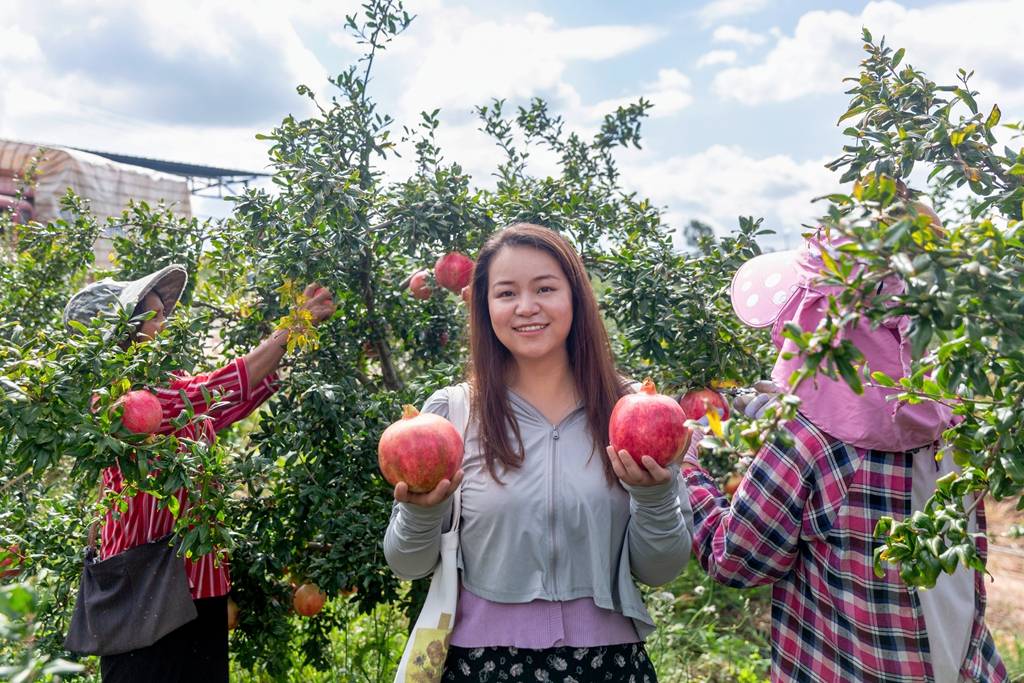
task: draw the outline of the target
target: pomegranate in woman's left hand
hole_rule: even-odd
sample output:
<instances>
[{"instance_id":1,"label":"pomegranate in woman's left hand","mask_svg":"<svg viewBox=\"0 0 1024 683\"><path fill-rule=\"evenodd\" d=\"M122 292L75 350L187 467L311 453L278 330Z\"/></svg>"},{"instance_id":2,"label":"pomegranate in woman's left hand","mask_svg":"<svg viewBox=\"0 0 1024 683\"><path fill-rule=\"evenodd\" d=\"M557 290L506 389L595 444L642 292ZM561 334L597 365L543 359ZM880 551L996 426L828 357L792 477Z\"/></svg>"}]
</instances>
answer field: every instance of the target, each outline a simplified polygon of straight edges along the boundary
<instances>
[{"instance_id":1,"label":"pomegranate in woman's left hand","mask_svg":"<svg viewBox=\"0 0 1024 683\"><path fill-rule=\"evenodd\" d=\"M682 454L689 442L690 430L685 427L686 416L678 403L670 397L657 393L653 381L646 379L639 392L621 397L616 404L611 415L609 426L609 440L616 451L626 450L636 462L640 464L644 455L652 457L659 465L664 466Z\"/></svg>"}]
</instances>

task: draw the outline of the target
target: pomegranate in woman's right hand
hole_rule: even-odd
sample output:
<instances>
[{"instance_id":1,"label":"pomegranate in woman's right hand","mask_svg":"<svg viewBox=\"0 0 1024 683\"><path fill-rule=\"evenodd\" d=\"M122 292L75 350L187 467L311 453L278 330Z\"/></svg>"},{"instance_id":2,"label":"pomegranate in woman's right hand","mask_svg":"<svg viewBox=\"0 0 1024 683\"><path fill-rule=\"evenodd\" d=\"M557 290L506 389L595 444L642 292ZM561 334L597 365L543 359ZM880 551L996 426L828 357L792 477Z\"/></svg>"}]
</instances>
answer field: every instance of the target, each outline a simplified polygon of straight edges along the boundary
<instances>
[{"instance_id":1,"label":"pomegranate in woman's right hand","mask_svg":"<svg viewBox=\"0 0 1024 683\"><path fill-rule=\"evenodd\" d=\"M442 479L451 480L461 464L463 455L463 441L456 428L447 420L437 415L428 413L420 414L414 406L405 405L402 419L387 427L381 436L378 447L379 467L386 480L393 485L404 481L412 493L425 493L433 490Z\"/></svg>"}]
</instances>

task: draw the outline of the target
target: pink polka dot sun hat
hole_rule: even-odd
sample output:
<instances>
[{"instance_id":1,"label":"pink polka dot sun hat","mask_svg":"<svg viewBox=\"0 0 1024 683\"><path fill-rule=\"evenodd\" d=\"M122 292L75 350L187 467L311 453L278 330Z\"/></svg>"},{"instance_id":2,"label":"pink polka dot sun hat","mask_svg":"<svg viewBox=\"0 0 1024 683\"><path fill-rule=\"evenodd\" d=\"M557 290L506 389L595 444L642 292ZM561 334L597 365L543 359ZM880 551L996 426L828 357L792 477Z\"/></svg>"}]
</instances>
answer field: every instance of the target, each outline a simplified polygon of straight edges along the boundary
<instances>
[{"instance_id":1,"label":"pink polka dot sun hat","mask_svg":"<svg viewBox=\"0 0 1024 683\"><path fill-rule=\"evenodd\" d=\"M797 294L800 272L797 263L800 250L795 249L784 251L762 254L744 263L733 277L730 294L733 309L742 322L750 327L761 328L773 325L786 305Z\"/></svg>"}]
</instances>

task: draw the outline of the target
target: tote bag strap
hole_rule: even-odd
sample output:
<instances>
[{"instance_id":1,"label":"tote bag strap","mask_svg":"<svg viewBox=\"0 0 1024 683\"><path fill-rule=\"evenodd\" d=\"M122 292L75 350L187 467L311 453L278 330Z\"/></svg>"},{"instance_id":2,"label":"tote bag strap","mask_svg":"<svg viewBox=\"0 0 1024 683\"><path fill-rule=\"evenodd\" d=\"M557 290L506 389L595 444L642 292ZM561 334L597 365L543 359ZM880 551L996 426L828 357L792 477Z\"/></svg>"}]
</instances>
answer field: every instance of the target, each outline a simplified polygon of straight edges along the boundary
<instances>
[{"instance_id":1,"label":"tote bag strap","mask_svg":"<svg viewBox=\"0 0 1024 683\"><path fill-rule=\"evenodd\" d=\"M461 487L453 493L452 520L450 528L442 534L440 558L435 568L424 604L411 632L395 674L395 683L410 683L414 681L428 683L440 683L457 606L458 586L457 556L461 513ZM449 421L457 428L465 444L469 422L469 385L464 383L446 389L449 406Z\"/></svg>"},{"instance_id":2,"label":"tote bag strap","mask_svg":"<svg viewBox=\"0 0 1024 683\"><path fill-rule=\"evenodd\" d=\"M457 429L465 444L468 436L470 409L470 388L468 383L464 382L447 389L449 420ZM452 523L450 529L455 532L459 529L461 514L461 487L453 493Z\"/></svg>"}]
</instances>

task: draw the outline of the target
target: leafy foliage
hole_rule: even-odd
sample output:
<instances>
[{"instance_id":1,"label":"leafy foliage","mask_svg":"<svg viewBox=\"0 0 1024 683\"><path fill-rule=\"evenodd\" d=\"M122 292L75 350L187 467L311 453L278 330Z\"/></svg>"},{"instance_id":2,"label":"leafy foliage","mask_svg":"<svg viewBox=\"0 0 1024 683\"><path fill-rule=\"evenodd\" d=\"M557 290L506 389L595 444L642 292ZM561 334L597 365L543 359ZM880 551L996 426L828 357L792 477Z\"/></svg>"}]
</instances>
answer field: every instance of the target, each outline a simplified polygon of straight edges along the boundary
<instances>
[{"instance_id":1,"label":"leafy foliage","mask_svg":"<svg viewBox=\"0 0 1024 683\"><path fill-rule=\"evenodd\" d=\"M940 479L937 492L922 511L903 521L883 519L875 533L887 540L876 552L876 571L884 571L884 561L899 565L900 576L909 584L930 587L942 571L951 573L960 563L984 570L975 535L968 532L967 517L987 491L997 500L1018 496L1024 510L1024 446L1021 401L1024 388L1024 221L1024 152L1005 147L1002 156L993 150L1001 114L997 105L984 117L968 84L971 74L961 69L956 86L937 86L909 66L899 68L905 52L874 44L866 31L866 54L849 109L840 120L859 118L857 125L845 132L857 140L830 166L846 170L844 178L857 179L851 194L831 195L826 227L850 240L830 266L829 283L845 285L845 292L833 301L828 319L816 330L789 329L786 334L808 357L795 382L821 371L843 378L855 390L867 382L898 388L901 401L939 401L950 406L959 422L945 433L952 456L963 472ZM840 335L844 325L863 318L877 324L906 315L914 360L909 376L898 381L863 366L863 356ZM934 230L927 215L920 215L901 181L920 160L932 166L930 177L941 178L941 188L964 187L976 196L966 217ZM906 293L895 297L872 296L884 279L895 273L906 282ZM1005 126L1011 137L1019 137L1020 124Z\"/></svg>"},{"instance_id":2,"label":"leafy foliage","mask_svg":"<svg viewBox=\"0 0 1024 683\"><path fill-rule=\"evenodd\" d=\"M30 576L57 571L66 589L48 603L43 619L58 634L69 604L66 586L75 586L78 540L101 509L90 500L100 468L119 462L135 488L163 496L182 484L190 490L190 507L178 517L187 550L201 552L216 544L231 550L233 594L243 613L232 647L241 666L276 679L298 664L290 652L298 646L306 666L331 667L332 634L355 618L351 609L330 607L313 619L299 621L290 611L292 585L313 580L330 595L356 590L350 602L365 614L389 604L416 604L423 587L405 591L385 567L379 540L391 510L391 491L376 469L376 441L404 403L416 403L462 374L466 312L460 300L435 285L428 301L413 300L405 289L409 275L449 251L473 253L498 226L520 221L538 222L562 231L583 254L597 284L626 373L656 375L664 390L683 390L721 377L746 383L762 375L767 349L763 339L738 325L729 311L725 288L737 264L759 250L760 221L745 220L735 237L705 240L700 254L678 255L655 207L620 188L614 150L639 144L639 127L651 104L642 101L609 114L591 138L572 131L539 100L512 111L500 100L478 108L481 127L505 153L494 188L478 189L459 164L445 160L435 141L439 112L427 112L395 142L391 117L379 112L367 90L375 57L410 21L400 4L380 0L349 20L349 29L367 49L364 58L332 79L338 93L325 103L301 86L315 113L307 118L287 117L268 135L276 192L252 190L236 198L232 217L215 225L177 217L164 206L132 205L117 223L125 235L114 242L116 278L130 279L170 263L185 263L193 277L170 329L156 342L122 348L110 340L124 338L132 323L124 316L58 339L41 333L59 326L59 311L89 265L86 258L65 267L63 279L37 268L19 251L47 239L54 255L71 260L97 229L79 205L81 236L61 224L29 227L6 263L23 263L17 275L49 293L37 317L3 351L4 402L0 404L5 476L19 481L3 494L5 503L38 491L47 503L6 519L5 531L31 551ZM304 327L292 314L294 293L312 280L334 291L340 312L295 349L268 408L209 447L168 437L147 441L124 432L112 407L126 390L159 383L172 368L191 369L244 353L280 324ZM401 145L414 149L416 170L405 181L386 181L379 165ZM557 155L560 173L547 178L530 175L528 161L539 146ZM23 300L0 294L1 320L12 321ZM93 394L100 397L96 412L89 409ZM44 642L56 652L57 637Z\"/></svg>"},{"instance_id":3,"label":"leafy foliage","mask_svg":"<svg viewBox=\"0 0 1024 683\"><path fill-rule=\"evenodd\" d=\"M412 21L397 1L373 0L347 26L366 51L361 60L332 79L337 92L326 102L302 85L297 90L313 104L309 118L287 117L263 138L269 141L275 193L253 189L236 198L233 216L216 224L181 219L161 206L132 205L120 221L126 237L115 241L117 277L132 278L170 263L186 263L193 278L173 324L159 341L120 348L132 322L125 315L67 335L58 334L60 311L91 265L88 246L99 230L79 201L66 200L69 219L50 225L10 226L0 265L0 505L4 546L16 541L28 558L23 572L39 590L40 649L56 654L77 578L79 548L88 524L117 499L93 503L99 470L118 462L135 488L163 496L184 484L193 504L179 515L179 529L193 553L218 545L231 549L233 592L242 620L231 641L237 662L259 679L284 679L301 671L336 667L337 635L373 614L391 625L393 605L415 605L424 587L403 588L385 568L379 541L391 510L391 491L376 469L376 439L405 403L415 403L462 375L465 311L460 300L434 284L431 298L416 301L404 290L410 276L450 250L472 254L498 226L524 220L560 229L581 252L592 275L624 373L653 376L665 393L718 383L745 385L764 376L774 351L765 333L742 327L728 306L728 283L739 264L761 251L762 221L743 217L736 232L719 240L693 224L684 233L692 253L679 253L657 207L621 188L615 152L640 145L640 126L651 104L641 101L610 113L590 136L572 129L539 99L513 111L500 99L477 108L481 128L504 153L493 187L479 188L459 164L445 159L435 140L440 112L426 112L396 140L393 119L379 111L368 90L375 59ZM927 583L933 566L922 553L976 563L973 539L961 533L962 493L988 487L999 497L1020 493L1021 300L1020 155L992 151L996 114L980 118L965 73L952 91L936 86L902 63L903 54L871 44L853 95L851 143L833 166L858 182L851 195L834 195L825 224L852 239L833 275L848 288L822 329L786 333L810 353L807 376L818 370L853 381L886 381L862 372L857 350L836 341L843 321L907 314L922 358L903 387L909 400L949 400L964 419L950 434L965 475L942 484L926 515L880 529L893 535L884 559L906 563L906 580ZM163 382L171 369L191 370L245 353L281 323L303 326L291 315L295 290L312 280L332 289L340 312L295 346L267 408L222 436L214 448L169 437L146 441L123 431L114 404L125 390ZM938 236L897 196L895 178L919 163L935 165L946 192L962 184L979 195L962 224ZM733 419L717 425L704 445L719 475L737 467L736 456L754 453L798 407L786 398L760 420ZM293 585L309 580L338 598L313 619L299 619L290 610ZM894 270L911 285L895 307L856 294ZM385 179L380 163L411 146L416 164L408 179ZM556 156L558 173L542 178L530 173L530 158L539 148ZM764 673L759 653L748 652L751 681ZM394 646L390 625L380 632L381 648ZM961 105L972 113L953 121Z\"/></svg>"}]
</instances>

